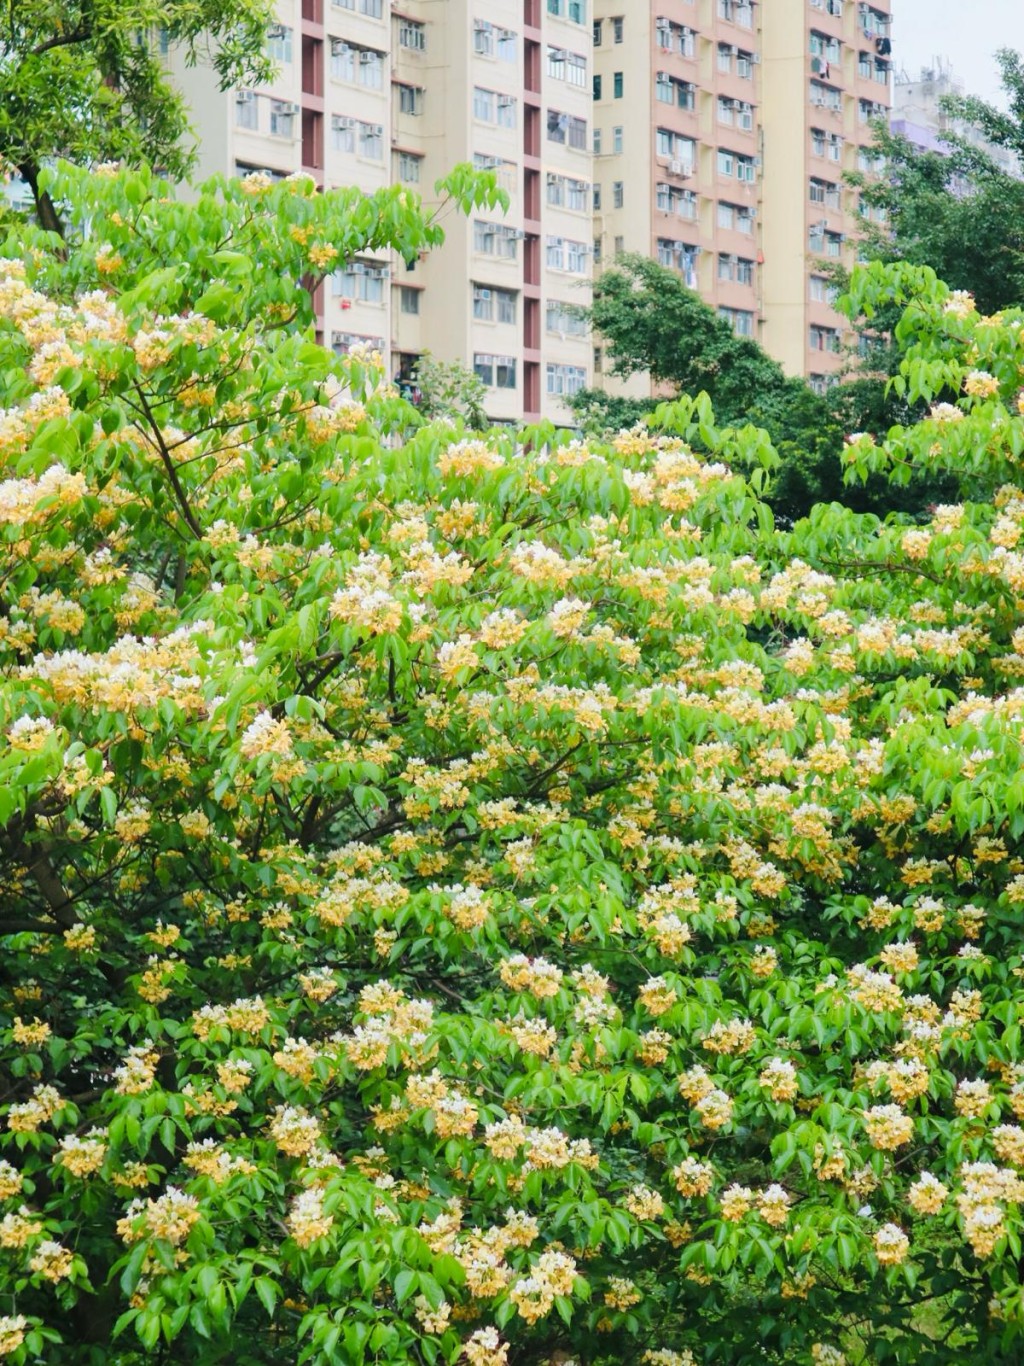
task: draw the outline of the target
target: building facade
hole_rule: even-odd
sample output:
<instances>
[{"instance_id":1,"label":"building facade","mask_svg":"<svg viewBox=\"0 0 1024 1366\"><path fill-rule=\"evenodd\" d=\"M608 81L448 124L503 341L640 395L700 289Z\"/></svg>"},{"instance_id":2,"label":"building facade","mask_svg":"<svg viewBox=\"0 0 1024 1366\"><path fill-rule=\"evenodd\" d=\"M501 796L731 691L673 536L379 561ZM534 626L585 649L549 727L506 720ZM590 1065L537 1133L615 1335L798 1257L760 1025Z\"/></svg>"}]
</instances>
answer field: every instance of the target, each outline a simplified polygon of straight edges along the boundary
<instances>
[{"instance_id":1,"label":"building facade","mask_svg":"<svg viewBox=\"0 0 1024 1366\"><path fill-rule=\"evenodd\" d=\"M493 169L511 198L508 214L448 215L445 246L413 263L373 254L344 265L317 294L321 337L340 352L364 342L382 350L395 376L409 377L422 350L472 366L487 385L487 411L493 420L571 420L565 399L600 376L601 360L574 308L587 304L592 277L623 252L642 252L675 270L741 335L758 339L788 370L823 388L844 368L849 334L836 310L828 266L854 261L858 202L842 173L870 168L871 119L887 115L892 101L890 0L487 0L281 0L267 41L280 73L270 89L219 92L208 69L176 70L200 129L200 173L308 172L323 186L407 184L431 204L434 182L461 161Z\"/></svg>"},{"instance_id":2,"label":"building facade","mask_svg":"<svg viewBox=\"0 0 1024 1366\"><path fill-rule=\"evenodd\" d=\"M870 168L871 119L889 113L891 82L891 0L765 0L632 0L595 0L595 239L600 269L622 251L642 252L679 271L740 335L755 337L791 374L805 375L820 389L844 366L845 323L832 307L834 292L826 267L855 261L857 194L842 183L843 171Z\"/></svg>"},{"instance_id":3,"label":"building facade","mask_svg":"<svg viewBox=\"0 0 1024 1366\"><path fill-rule=\"evenodd\" d=\"M486 409L492 420L570 420L565 399L591 380L591 343L572 307L588 303L593 266L591 171L591 27L585 0L405 0L281 0L267 41L280 70L272 88L220 92L209 70L172 67L192 107L200 138L198 174L266 172L276 177L305 170L324 187L355 185L367 192L389 183L404 183L434 204L434 183L460 162L494 170L511 199L508 214L447 215L445 245L416 262L369 254L345 265L317 293L318 331L340 353L359 343L380 349L397 378L409 377L422 350L472 366L487 386Z\"/></svg>"}]
</instances>

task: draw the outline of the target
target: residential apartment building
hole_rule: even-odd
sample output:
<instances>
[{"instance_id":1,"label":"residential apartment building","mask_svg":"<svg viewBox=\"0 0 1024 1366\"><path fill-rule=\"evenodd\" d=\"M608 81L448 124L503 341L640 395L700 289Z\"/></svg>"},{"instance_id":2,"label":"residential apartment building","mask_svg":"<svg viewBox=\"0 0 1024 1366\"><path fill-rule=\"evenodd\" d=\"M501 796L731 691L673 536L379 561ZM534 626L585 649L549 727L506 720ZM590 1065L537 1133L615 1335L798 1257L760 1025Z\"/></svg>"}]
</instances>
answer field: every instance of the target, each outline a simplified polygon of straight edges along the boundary
<instances>
[{"instance_id":1,"label":"residential apartment building","mask_svg":"<svg viewBox=\"0 0 1024 1366\"><path fill-rule=\"evenodd\" d=\"M792 373L805 375L822 388L844 365L845 321L830 307L835 293L825 268L832 262L854 263L857 219L855 193L842 184L843 171L869 167L870 119L888 112L890 84L890 0L764 0L630 0L594 0L595 247L600 269L622 251L641 252L675 268L739 334L756 338Z\"/></svg>"},{"instance_id":2,"label":"residential apartment building","mask_svg":"<svg viewBox=\"0 0 1024 1366\"><path fill-rule=\"evenodd\" d=\"M571 419L564 400L591 380L591 344L571 306L587 303L592 272L591 125L591 28L585 0L286 0L281 0L267 40L280 72L269 89L220 92L210 70L171 65L193 109L200 136L200 174L265 171L276 177L306 170L324 187L355 185L368 191L392 182L407 184L432 205L434 183L460 161L495 170L511 201L508 213L446 216L446 244L411 264L393 255L368 254L341 267L316 294L318 329L325 343L343 353L358 342L378 348L398 378L409 377L422 350L471 365L487 386L486 410L493 420Z\"/></svg>"}]
</instances>

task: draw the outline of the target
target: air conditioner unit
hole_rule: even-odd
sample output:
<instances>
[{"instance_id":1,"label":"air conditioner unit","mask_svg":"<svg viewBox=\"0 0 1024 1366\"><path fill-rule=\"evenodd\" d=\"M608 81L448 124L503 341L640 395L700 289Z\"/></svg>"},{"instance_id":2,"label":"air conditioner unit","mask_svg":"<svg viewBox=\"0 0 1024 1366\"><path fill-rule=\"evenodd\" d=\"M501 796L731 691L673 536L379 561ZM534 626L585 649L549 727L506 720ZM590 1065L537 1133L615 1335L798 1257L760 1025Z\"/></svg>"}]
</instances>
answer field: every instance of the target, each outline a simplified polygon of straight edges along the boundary
<instances>
[{"instance_id":1,"label":"air conditioner unit","mask_svg":"<svg viewBox=\"0 0 1024 1366\"><path fill-rule=\"evenodd\" d=\"M279 40L284 38L288 31L285 25L275 24L268 27L267 32L267 36L269 40Z\"/></svg>"},{"instance_id":2,"label":"air conditioner unit","mask_svg":"<svg viewBox=\"0 0 1024 1366\"><path fill-rule=\"evenodd\" d=\"M669 162L669 170L671 174L681 177L685 177L689 174L689 170L687 164L681 160L675 159Z\"/></svg>"},{"instance_id":3,"label":"air conditioner unit","mask_svg":"<svg viewBox=\"0 0 1024 1366\"><path fill-rule=\"evenodd\" d=\"M762 167L762 158L759 156L755 156L753 159L753 165L756 170L760 170Z\"/></svg>"},{"instance_id":4,"label":"air conditioner unit","mask_svg":"<svg viewBox=\"0 0 1024 1366\"><path fill-rule=\"evenodd\" d=\"M253 103L257 98L255 92L247 90L241 90L236 92L236 104L243 105Z\"/></svg>"},{"instance_id":5,"label":"air conditioner unit","mask_svg":"<svg viewBox=\"0 0 1024 1366\"><path fill-rule=\"evenodd\" d=\"M378 54L367 50L359 52L360 65L367 65L371 64L378 59Z\"/></svg>"},{"instance_id":6,"label":"air conditioner unit","mask_svg":"<svg viewBox=\"0 0 1024 1366\"><path fill-rule=\"evenodd\" d=\"M750 59L753 64L757 65L761 63L761 56L760 52L755 52L751 54Z\"/></svg>"}]
</instances>

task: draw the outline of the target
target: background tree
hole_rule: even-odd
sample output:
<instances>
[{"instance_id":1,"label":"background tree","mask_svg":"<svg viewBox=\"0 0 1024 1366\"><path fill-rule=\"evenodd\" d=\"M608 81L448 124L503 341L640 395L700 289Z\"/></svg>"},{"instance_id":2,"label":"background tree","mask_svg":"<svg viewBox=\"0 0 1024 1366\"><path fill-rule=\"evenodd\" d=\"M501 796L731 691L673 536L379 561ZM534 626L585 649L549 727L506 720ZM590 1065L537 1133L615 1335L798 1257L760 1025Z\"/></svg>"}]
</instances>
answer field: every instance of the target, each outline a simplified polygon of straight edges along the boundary
<instances>
[{"instance_id":1,"label":"background tree","mask_svg":"<svg viewBox=\"0 0 1024 1366\"><path fill-rule=\"evenodd\" d=\"M901 135L891 133L882 121L874 125L874 144L885 172L876 178L853 172L846 179L860 188L863 204L884 210L885 221L863 221L866 250L872 259L930 265L950 287L970 291L986 313L1024 300L1024 181L1003 171L989 155L974 145L958 128L971 125L995 146L1012 152L1024 166L1024 68L1020 54L1004 48L996 53L1007 107L1004 111L976 97L953 95L943 99L942 108L949 121L945 152L923 151Z\"/></svg>"},{"instance_id":2,"label":"background tree","mask_svg":"<svg viewBox=\"0 0 1024 1366\"><path fill-rule=\"evenodd\" d=\"M441 417L462 419L472 430L484 430L489 424L484 405L487 387L475 372L458 362L444 362L437 359L427 350L418 358L412 382L416 394L414 401L420 414L428 420Z\"/></svg>"},{"instance_id":3,"label":"background tree","mask_svg":"<svg viewBox=\"0 0 1024 1366\"><path fill-rule=\"evenodd\" d=\"M845 436L852 431L869 430L880 434L903 414L885 397L884 384L865 379L849 390L833 389L825 396L816 394L804 379L788 376L755 340L738 336L674 271L641 255L624 255L597 279L587 318L605 344L610 373L623 379L640 373L677 394L707 393L720 420L731 425L751 423L767 431L781 459L767 500L779 515L792 522L818 503L840 501L859 511L919 510L921 495L916 488L895 497L882 481L872 480L863 488L844 485L841 458ZM638 420L653 407L653 400L625 399L586 389L571 400L581 422L591 430L616 431Z\"/></svg>"},{"instance_id":4,"label":"background tree","mask_svg":"<svg viewBox=\"0 0 1024 1366\"><path fill-rule=\"evenodd\" d=\"M271 0L68 0L57 4L44 0L20 0L5 13L0 69L0 164L17 171L32 189L41 223L49 230L61 231L60 215L39 185L40 168L61 157L84 165L121 160L134 165L146 160L176 179L186 175L194 162L194 150L185 143L189 128L185 99L170 81L156 39L162 32L190 65L201 59L211 62L222 90L236 85L265 84L275 69L266 52L267 27L275 11Z\"/></svg>"}]
</instances>

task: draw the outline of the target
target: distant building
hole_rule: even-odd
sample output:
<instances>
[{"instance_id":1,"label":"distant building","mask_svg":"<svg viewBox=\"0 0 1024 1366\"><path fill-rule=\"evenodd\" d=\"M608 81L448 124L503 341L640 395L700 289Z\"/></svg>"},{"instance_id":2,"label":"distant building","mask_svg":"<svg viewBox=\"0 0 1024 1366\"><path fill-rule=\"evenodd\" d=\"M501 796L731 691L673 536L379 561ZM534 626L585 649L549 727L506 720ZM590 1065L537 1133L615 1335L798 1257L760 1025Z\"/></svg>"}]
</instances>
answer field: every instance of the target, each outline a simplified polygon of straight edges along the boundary
<instances>
[{"instance_id":1,"label":"distant building","mask_svg":"<svg viewBox=\"0 0 1024 1366\"><path fill-rule=\"evenodd\" d=\"M951 65L946 59L937 58L932 66L921 69L918 77L912 78L904 71L897 73L890 126L893 133L903 136L922 151L947 152L946 135L958 135L988 155L1005 174L1020 177L1021 169L1018 160L1014 154L989 142L975 126L950 117L941 107L944 97L964 94L963 85L955 78Z\"/></svg>"}]
</instances>

